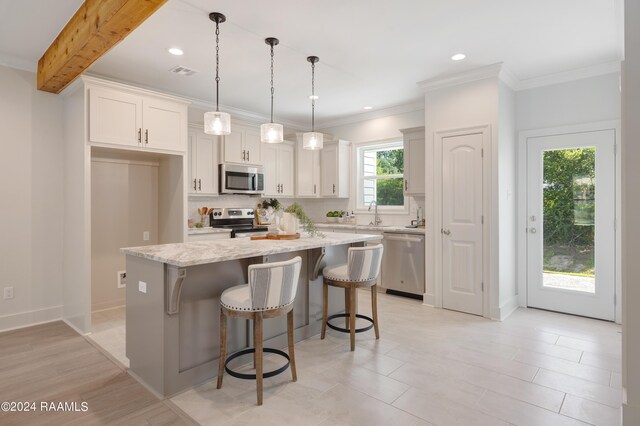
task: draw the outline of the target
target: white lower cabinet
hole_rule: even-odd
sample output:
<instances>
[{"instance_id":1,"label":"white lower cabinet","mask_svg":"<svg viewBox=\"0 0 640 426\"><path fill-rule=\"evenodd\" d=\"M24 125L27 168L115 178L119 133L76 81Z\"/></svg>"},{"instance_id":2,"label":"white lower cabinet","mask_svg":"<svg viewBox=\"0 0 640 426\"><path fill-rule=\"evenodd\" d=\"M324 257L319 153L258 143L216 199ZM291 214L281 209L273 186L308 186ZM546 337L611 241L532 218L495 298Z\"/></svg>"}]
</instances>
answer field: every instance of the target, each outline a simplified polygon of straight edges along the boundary
<instances>
[{"instance_id":1,"label":"white lower cabinet","mask_svg":"<svg viewBox=\"0 0 640 426\"><path fill-rule=\"evenodd\" d=\"M188 158L190 182L189 183L189 195L218 195L218 137L216 136L205 134L203 130L197 130L194 128L189 128L189 137Z\"/></svg>"},{"instance_id":2,"label":"white lower cabinet","mask_svg":"<svg viewBox=\"0 0 640 426\"><path fill-rule=\"evenodd\" d=\"M264 165L264 196L279 197L293 197L295 193L294 190L294 146L292 142L285 142L281 144L263 144L262 150L262 157Z\"/></svg>"}]
</instances>

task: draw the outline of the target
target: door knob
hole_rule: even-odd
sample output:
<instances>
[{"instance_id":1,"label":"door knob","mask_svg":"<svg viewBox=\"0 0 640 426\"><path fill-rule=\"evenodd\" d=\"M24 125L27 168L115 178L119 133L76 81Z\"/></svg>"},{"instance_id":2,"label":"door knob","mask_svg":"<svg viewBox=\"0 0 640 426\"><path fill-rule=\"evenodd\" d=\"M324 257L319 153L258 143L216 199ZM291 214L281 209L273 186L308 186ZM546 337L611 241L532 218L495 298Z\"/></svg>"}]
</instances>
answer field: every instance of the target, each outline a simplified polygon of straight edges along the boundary
<instances>
[{"instance_id":1,"label":"door knob","mask_svg":"<svg viewBox=\"0 0 640 426\"><path fill-rule=\"evenodd\" d=\"M536 228L530 228L530 233L535 234L537 232Z\"/></svg>"}]
</instances>

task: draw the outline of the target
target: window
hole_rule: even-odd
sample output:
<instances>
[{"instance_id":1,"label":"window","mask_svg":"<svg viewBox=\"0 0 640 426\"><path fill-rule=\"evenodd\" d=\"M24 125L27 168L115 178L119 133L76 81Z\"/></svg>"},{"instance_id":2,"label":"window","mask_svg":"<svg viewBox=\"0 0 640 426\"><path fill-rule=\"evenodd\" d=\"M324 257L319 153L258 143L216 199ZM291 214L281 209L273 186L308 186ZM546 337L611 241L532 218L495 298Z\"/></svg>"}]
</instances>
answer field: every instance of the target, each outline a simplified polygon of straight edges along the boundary
<instances>
[{"instance_id":1,"label":"window","mask_svg":"<svg viewBox=\"0 0 640 426\"><path fill-rule=\"evenodd\" d=\"M405 199L403 190L404 154L402 142L387 143L358 147L358 209L367 209L372 201L376 201L380 210L405 212Z\"/></svg>"}]
</instances>

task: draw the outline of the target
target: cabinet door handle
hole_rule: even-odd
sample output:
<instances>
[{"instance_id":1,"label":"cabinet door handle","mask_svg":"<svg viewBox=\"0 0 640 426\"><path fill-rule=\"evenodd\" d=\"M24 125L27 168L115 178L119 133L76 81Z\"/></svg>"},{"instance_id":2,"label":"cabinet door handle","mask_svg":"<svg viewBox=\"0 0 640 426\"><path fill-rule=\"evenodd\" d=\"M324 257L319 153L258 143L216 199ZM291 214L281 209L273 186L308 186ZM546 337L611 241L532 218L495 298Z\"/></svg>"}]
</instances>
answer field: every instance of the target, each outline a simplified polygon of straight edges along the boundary
<instances>
[{"instance_id":1,"label":"cabinet door handle","mask_svg":"<svg viewBox=\"0 0 640 426\"><path fill-rule=\"evenodd\" d=\"M250 152L251 151L247 150L247 161L250 161Z\"/></svg>"},{"instance_id":2,"label":"cabinet door handle","mask_svg":"<svg viewBox=\"0 0 640 426\"><path fill-rule=\"evenodd\" d=\"M138 131L138 142L141 143L142 141L142 135L141 132L142 134L141 130L143 129L139 128Z\"/></svg>"},{"instance_id":3,"label":"cabinet door handle","mask_svg":"<svg viewBox=\"0 0 640 426\"><path fill-rule=\"evenodd\" d=\"M196 190L197 190L196 183L196 179L194 179L193 182L193 189Z\"/></svg>"},{"instance_id":4,"label":"cabinet door handle","mask_svg":"<svg viewBox=\"0 0 640 426\"><path fill-rule=\"evenodd\" d=\"M313 193L316 194L316 184L314 184L313 187Z\"/></svg>"},{"instance_id":5,"label":"cabinet door handle","mask_svg":"<svg viewBox=\"0 0 640 426\"><path fill-rule=\"evenodd\" d=\"M145 144L148 144L149 138L149 133L148 129L145 129Z\"/></svg>"},{"instance_id":6,"label":"cabinet door handle","mask_svg":"<svg viewBox=\"0 0 640 426\"><path fill-rule=\"evenodd\" d=\"M336 190L336 186L337 185L333 184L333 194L335 194Z\"/></svg>"},{"instance_id":7,"label":"cabinet door handle","mask_svg":"<svg viewBox=\"0 0 640 426\"><path fill-rule=\"evenodd\" d=\"M243 161L247 160L246 159L246 150L241 151L243 152L242 157Z\"/></svg>"},{"instance_id":8,"label":"cabinet door handle","mask_svg":"<svg viewBox=\"0 0 640 426\"><path fill-rule=\"evenodd\" d=\"M409 180L405 179L405 191L408 190L408 181Z\"/></svg>"},{"instance_id":9,"label":"cabinet door handle","mask_svg":"<svg viewBox=\"0 0 640 426\"><path fill-rule=\"evenodd\" d=\"M198 179L198 189L201 190L201 179Z\"/></svg>"}]
</instances>

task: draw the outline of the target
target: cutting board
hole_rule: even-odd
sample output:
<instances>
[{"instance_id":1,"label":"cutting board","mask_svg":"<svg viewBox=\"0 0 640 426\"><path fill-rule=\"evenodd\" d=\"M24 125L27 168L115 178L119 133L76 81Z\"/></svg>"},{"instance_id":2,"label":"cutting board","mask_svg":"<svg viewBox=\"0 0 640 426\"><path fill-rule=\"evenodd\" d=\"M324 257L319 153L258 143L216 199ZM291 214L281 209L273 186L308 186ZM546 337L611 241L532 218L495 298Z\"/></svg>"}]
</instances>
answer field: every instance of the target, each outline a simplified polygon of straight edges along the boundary
<instances>
[{"instance_id":1,"label":"cutting board","mask_svg":"<svg viewBox=\"0 0 640 426\"><path fill-rule=\"evenodd\" d=\"M301 238L299 233L293 234L270 234L272 233L262 236L253 236L252 235L251 240L290 240L297 239Z\"/></svg>"}]
</instances>

